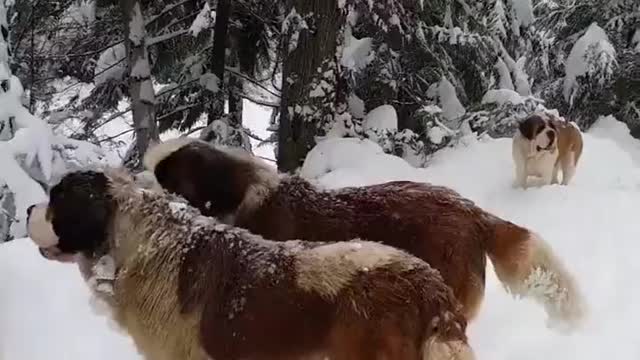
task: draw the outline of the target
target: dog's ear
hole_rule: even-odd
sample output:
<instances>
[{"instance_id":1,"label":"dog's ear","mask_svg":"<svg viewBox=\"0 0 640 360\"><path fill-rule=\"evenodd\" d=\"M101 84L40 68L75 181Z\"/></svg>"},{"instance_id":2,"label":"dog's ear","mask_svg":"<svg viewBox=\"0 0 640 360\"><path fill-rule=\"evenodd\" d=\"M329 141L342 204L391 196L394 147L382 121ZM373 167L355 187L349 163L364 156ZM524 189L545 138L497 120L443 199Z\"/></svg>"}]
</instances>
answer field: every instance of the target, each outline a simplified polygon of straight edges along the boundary
<instances>
[{"instance_id":1,"label":"dog's ear","mask_svg":"<svg viewBox=\"0 0 640 360\"><path fill-rule=\"evenodd\" d=\"M523 136L529 140L533 140L537 133L539 129L544 123L543 119L537 115L533 115L528 117L523 121L519 123L519 130Z\"/></svg>"}]
</instances>

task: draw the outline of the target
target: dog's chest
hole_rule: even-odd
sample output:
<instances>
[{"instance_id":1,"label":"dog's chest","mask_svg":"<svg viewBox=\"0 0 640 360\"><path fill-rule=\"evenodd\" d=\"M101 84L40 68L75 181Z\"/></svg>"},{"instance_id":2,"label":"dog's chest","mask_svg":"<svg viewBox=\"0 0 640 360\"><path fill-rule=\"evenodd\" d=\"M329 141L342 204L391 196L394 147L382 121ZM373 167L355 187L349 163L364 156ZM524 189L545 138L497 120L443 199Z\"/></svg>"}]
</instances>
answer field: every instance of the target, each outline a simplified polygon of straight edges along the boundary
<instances>
[{"instance_id":1,"label":"dog's chest","mask_svg":"<svg viewBox=\"0 0 640 360\"><path fill-rule=\"evenodd\" d=\"M542 176L550 171L554 167L556 160L558 156L558 151L557 149L553 151L546 151L538 152L533 156L527 158L526 163L526 170L528 175Z\"/></svg>"}]
</instances>

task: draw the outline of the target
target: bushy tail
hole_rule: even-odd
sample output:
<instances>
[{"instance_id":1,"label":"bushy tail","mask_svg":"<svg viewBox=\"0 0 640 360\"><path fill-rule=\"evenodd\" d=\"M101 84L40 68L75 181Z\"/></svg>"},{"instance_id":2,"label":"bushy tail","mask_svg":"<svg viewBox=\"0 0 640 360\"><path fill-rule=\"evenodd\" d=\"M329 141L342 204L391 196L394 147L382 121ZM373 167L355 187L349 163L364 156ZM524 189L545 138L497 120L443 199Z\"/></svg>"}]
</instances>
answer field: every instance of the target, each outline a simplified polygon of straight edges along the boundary
<instances>
[{"instance_id":1,"label":"bushy tail","mask_svg":"<svg viewBox=\"0 0 640 360\"><path fill-rule=\"evenodd\" d=\"M550 245L534 232L509 222L495 218L494 237L487 241L487 252L493 264L498 278L509 292L516 296L529 297L543 305L548 315L548 326L561 330L570 331L580 326L586 314L586 305L576 281L553 251Z\"/></svg>"}]
</instances>

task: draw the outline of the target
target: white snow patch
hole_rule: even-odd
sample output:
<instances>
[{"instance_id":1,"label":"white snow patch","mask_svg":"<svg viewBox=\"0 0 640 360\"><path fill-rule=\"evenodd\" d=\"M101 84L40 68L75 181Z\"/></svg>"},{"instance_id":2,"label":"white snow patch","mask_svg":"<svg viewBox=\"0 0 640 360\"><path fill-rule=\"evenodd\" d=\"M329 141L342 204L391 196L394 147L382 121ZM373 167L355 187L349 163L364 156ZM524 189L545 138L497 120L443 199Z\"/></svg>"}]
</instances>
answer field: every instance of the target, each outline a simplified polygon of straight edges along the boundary
<instances>
[{"instance_id":1,"label":"white snow patch","mask_svg":"<svg viewBox=\"0 0 640 360\"><path fill-rule=\"evenodd\" d=\"M430 141L434 144L440 144L443 140L448 134L444 129L439 126L435 126L430 129L429 130L427 135Z\"/></svg>"},{"instance_id":2,"label":"white snow patch","mask_svg":"<svg viewBox=\"0 0 640 360\"><path fill-rule=\"evenodd\" d=\"M398 157L386 154L379 145L367 139L347 138L329 138L318 143L308 154L300 170L300 176L318 181L332 188L346 186L350 184L363 185L376 180L382 181L389 178L401 179L413 173L413 167L404 160Z\"/></svg>"},{"instance_id":3,"label":"white snow patch","mask_svg":"<svg viewBox=\"0 0 640 360\"><path fill-rule=\"evenodd\" d=\"M0 359L31 360L78 360L82 359L103 360L117 359L126 360L142 360L129 337L110 327L111 320L107 317L97 315L90 302L95 300L75 265L57 263L44 259L30 239L18 239L11 242L0 245L0 273L2 277L0 284L0 353Z\"/></svg>"},{"instance_id":4,"label":"white snow patch","mask_svg":"<svg viewBox=\"0 0 640 360\"><path fill-rule=\"evenodd\" d=\"M139 46L142 42L146 34L143 15L140 6L140 2L136 2L134 6L130 15L129 30L130 31L129 38L134 46Z\"/></svg>"},{"instance_id":5,"label":"white snow patch","mask_svg":"<svg viewBox=\"0 0 640 360\"><path fill-rule=\"evenodd\" d=\"M204 6L198 14L196 18L193 22L189 29L189 31L193 36L197 36L203 30L211 27L215 24L216 12L211 10L209 6L208 2L205 2Z\"/></svg>"},{"instance_id":6,"label":"white snow patch","mask_svg":"<svg viewBox=\"0 0 640 360\"><path fill-rule=\"evenodd\" d=\"M525 67L526 57L522 56L516 63L514 71L514 80L515 88L518 93L523 96L527 96L531 95L531 90L528 77L524 68Z\"/></svg>"},{"instance_id":7,"label":"white snow patch","mask_svg":"<svg viewBox=\"0 0 640 360\"><path fill-rule=\"evenodd\" d=\"M518 36L520 35L520 27L527 27L535 21L532 2L531 0L510 0L513 10L514 15L512 23L512 29L514 33Z\"/></svg>"},{"instance_id":8,"label":"white snow patch","mask_svg":"<svg viewBox=\"0 0 640 360\"><path fill-rule=\"evenodd\" d=\"M397 114L394 107L390 105L382 105L370 111L366 116L363 122L363 128L365 131L373 129L388 130L398 130L398 123Z\"/></svg>"},{"instance_id":9,"label":"white snow patch","mask_svg":"<svg viewBox=\"0 0 640 360\"><path fill-rule=\"evenodd\" d=\"M94 71L94 82L96 86L101 84L110 79L122 79L126 72L126 61L124 61L126 54L126 49L124 43L119 43L109 48L102 52L97 61Z\"/></svg>"},{"instance_id":10,"label":"white snow patch","mask_svg":"<svg viewBox=\"0 0 640 360\"><path fill-rule=\"evenodd\" d=\"M575 78L587 74L593 64L588 63L586 56L591 47L595 47L598 53L606 56L606 58L611 58L615 59L616 54L616 50L610 42L606 33L598 24L594 22L589 27L583 36L580 37L574 45L566 61L566 74L563 86L563 94L566 101L572 103L571 99L576 91L578 86Z\"/></svg>"},{"instance_id":11,"label":"white snow patch","mask_svg":"<svg viewBox=\"0 0 640 360\"><path fill-rule=\"evenodd\" d=\"M499 78L499 83L498 87L501 89L514 90L513 82L511 76L509 69L506 64L502 59L503 58L498 58L498 60L494 66L498 72Z\"/></svg>"},{"instance_id":12,"label":"white snow patch","mask_svg":"<svg viewBox=\"0 0 640 360\"><path fill-rule=\"evenodd\" d=\"M220 81L216 75L212 73L205 73L200 77L199 82L201 86L207 89L212 92L217 93L219 90L219 85Z\"/></svg>"},{"instance_id":13,"label":"white snow patch","mask_svg":"<svg viewBox=\"0 0 640 360\"><path fill-rule=\"evenodd\" d=\"M374 59L375 53L372 51L373 39L368 37L358 39L352 36L350 31L345 31L345 42L341 59L341 65L354 71L362 70Z\"/></svg>"},{"instance_id":14,"label":"white snow patch","mask_svg":"<svg viewBox=\"0 0 640 360\"><path fill-rule=\"evenodd\" d=\"M486 92L481 101L483 104L492 103L497 104L501 106L507 103L510 103L516 105L524 103L524 99L521 95L516 92L512 90L506 89L494 89Z\"/></svg>"},{"instance_id":15,"label":"white snow patch","mask_svg":"<svg viewBox=\"0 0 640 360\"><path fill-rule=\"evenodd\" d=\"M606 116L600 116L589 130L589 133L594 136L599 138L611 140L615 142L631 156L636 165L640 167L640 140L633 138L630 134L630 130L628 126L611 115Z\"/></svg>"},{"instance_id":16,"label":"white snow patch","mask_svg":"<svg viewBox=\"0 0 640 360\"><path fill-rule=\"evenodd\" d=\"M445 119L450 121L458 118L466 113L466 110L459 100L457 96L455 88L451 82L447 78L443 76L440 82L432 84L427 91L427 96L438 100L443 112L442 113Z\"/></svg>"}]
</instances>

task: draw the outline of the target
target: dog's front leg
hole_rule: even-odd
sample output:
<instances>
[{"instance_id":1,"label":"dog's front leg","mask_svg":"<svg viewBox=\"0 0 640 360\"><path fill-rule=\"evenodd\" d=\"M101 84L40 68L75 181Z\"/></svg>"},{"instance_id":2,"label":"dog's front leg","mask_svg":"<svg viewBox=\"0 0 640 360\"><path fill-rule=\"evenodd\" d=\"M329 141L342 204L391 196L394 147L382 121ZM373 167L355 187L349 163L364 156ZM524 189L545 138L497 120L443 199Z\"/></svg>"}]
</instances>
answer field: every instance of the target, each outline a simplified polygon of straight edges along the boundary
<instances>
[{"instance_id":1,"label":"dog's front leg","mask_svg":"<svg viewBox=\"0 0 640 360\"><path fill-rule=\"evenodd\" d=\"M552 180L551 183L554 184L558 184L559 182L559 177L560 163L558 162L556 162L553 168ZM564 177L564 174L563 175Z\"/></svg>"},{"instance_id":2,"label":"dog's front leg","mask_svg":"<svg viewBox=\"0 0 640 360\"><path fill-rule=\"evenodd\" d=\"M525 189L527 188L527 181L526 164L524 159L516 159L515 164L515 178L514 185L515 187L519 187Z\"/></svg>"},{"instance_id":3,"label":"dog's front leg","mask_svg":"<svg viewBox=\"0 0 640 360\"><path fill-rule=\"evenodd\" d=\"M551 185L552 182L554 178L555 166L550 166L545 167L541 175L542 181L542 185L545 186Z\"/></svg>"}]
</instances>

